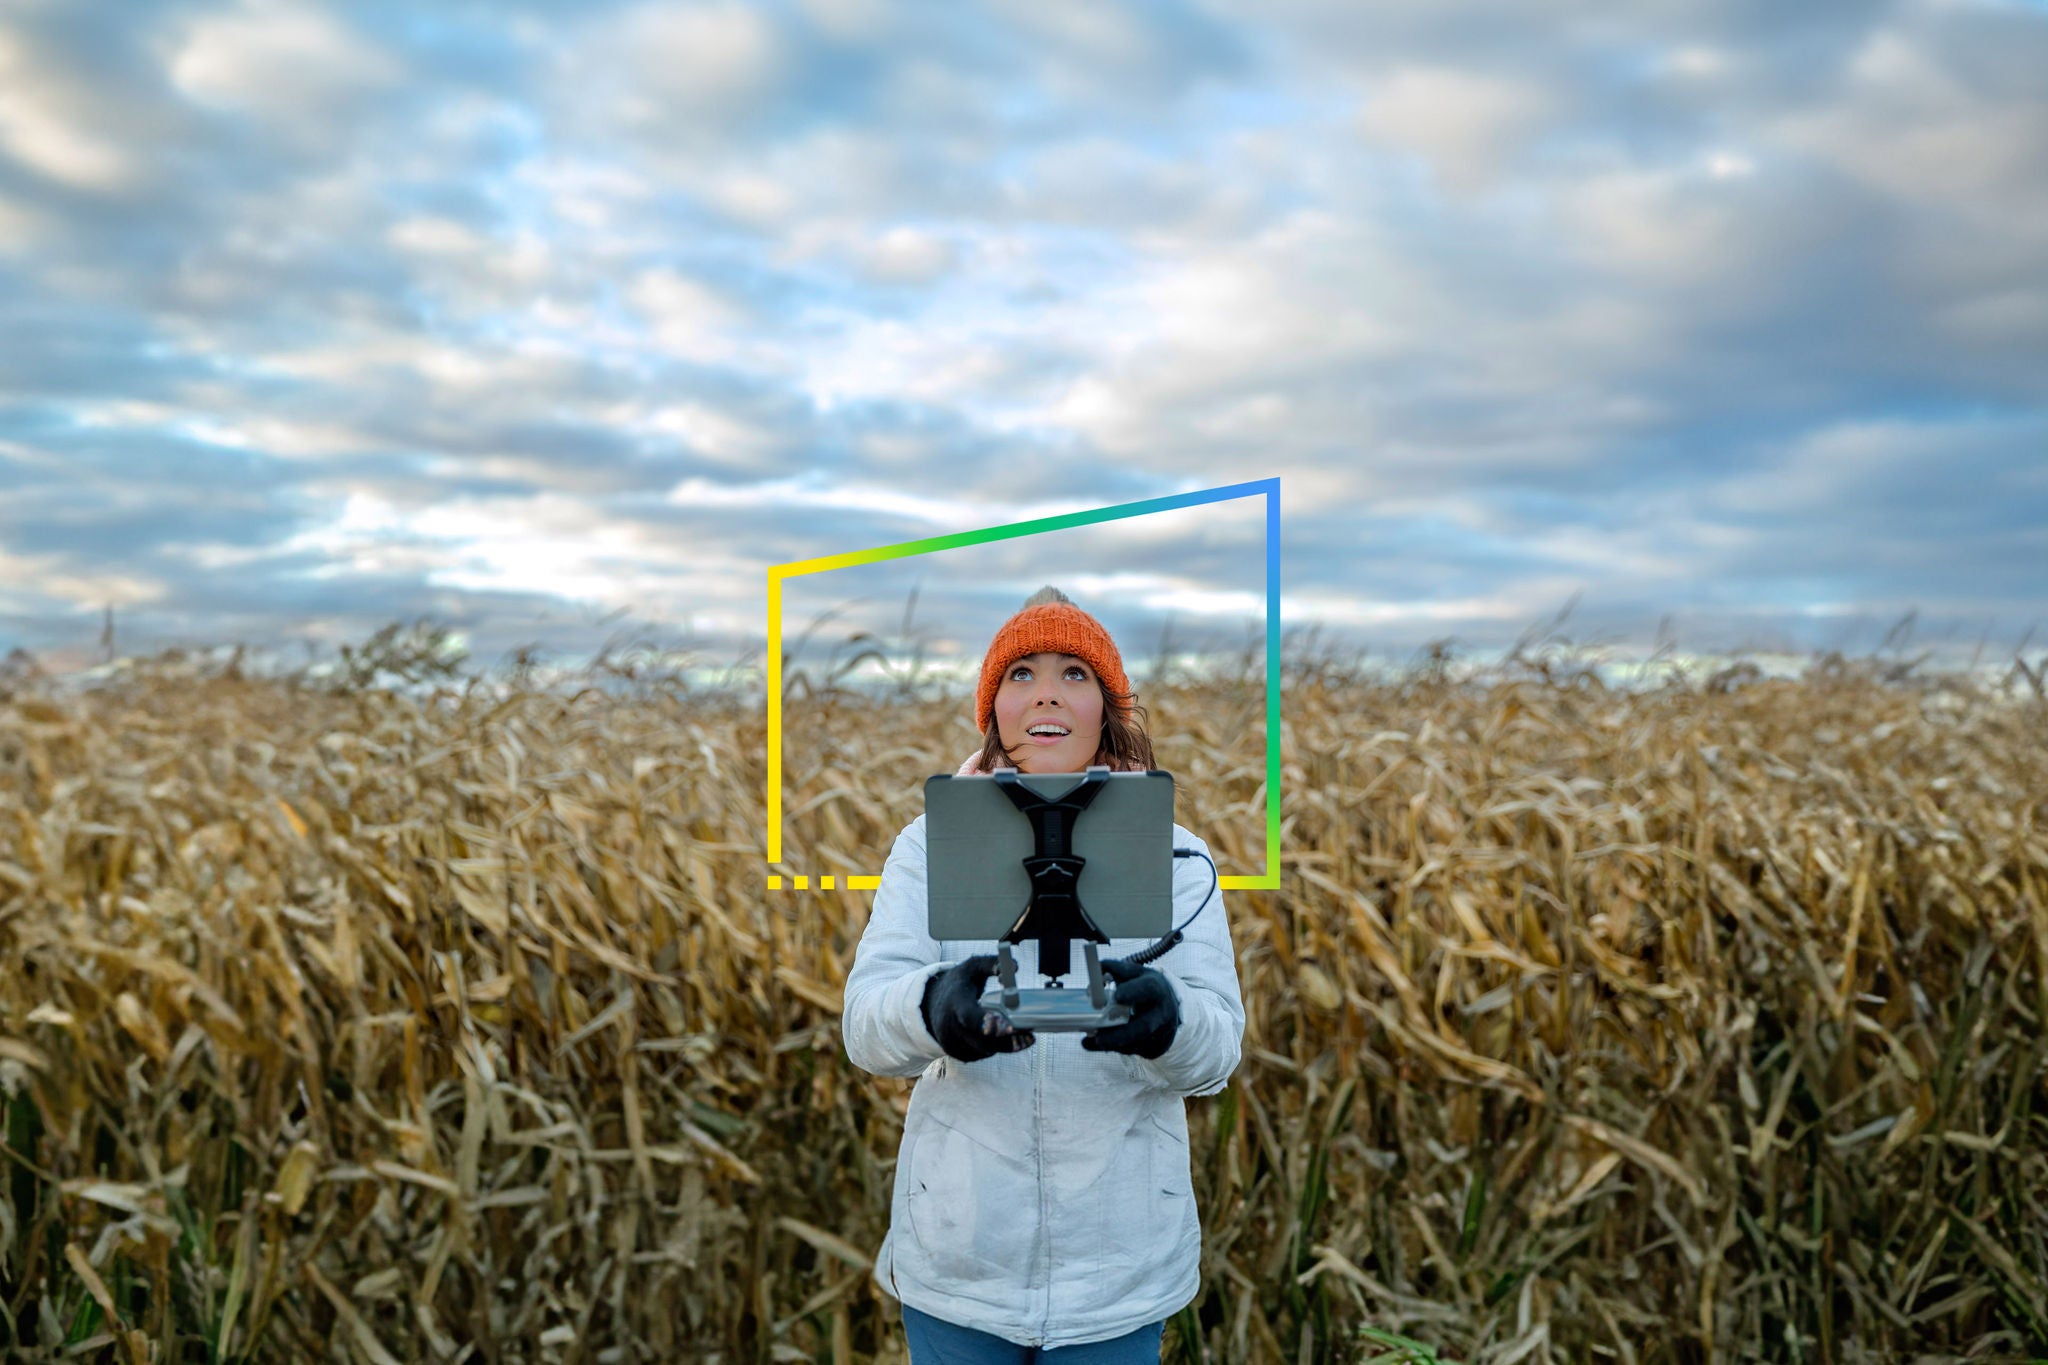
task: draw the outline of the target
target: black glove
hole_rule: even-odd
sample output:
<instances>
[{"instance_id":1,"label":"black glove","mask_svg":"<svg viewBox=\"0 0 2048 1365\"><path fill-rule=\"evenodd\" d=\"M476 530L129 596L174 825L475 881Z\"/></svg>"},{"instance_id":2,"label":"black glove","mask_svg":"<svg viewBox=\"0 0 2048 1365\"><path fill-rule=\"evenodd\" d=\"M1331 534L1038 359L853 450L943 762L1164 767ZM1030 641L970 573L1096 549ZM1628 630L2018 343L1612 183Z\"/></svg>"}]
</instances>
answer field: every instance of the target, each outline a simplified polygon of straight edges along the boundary
<instances>
[{"instance_id":1,"label":"black glove","mask_svg":"<svg viewBox=\"0 0 2048 1365\"><path fill-rule=\"evenodd\" d=\"M1035 1043L1035 1032L1015 1030L1006 1018L981 1006L980 998L998 962L994 955L982 954L970 958L928 978L921 1001L921 1011L925 1025L947 1055L963 1062L974 1062L1005 1052L1021 1051Z\"/></svg>"},{"instance_id":2,"label":"black glove","mask_svg":"<svg viewBox=\"0 0 2048 1365\"><path fill-rule=\"evenodd\" d=\"M1134 966L1118 958L1102 961L1103 973L1117 983L1116 1001L1132 1009L1132 1017L1124 1023L1090 1032L1081 1040L1083 1050L1124 1053L1148 1059L1157 1059L1170 1047L1179 1027L1178 1003L1173 988L1161 972L1148 966Z\"/></svg>"}]
</instances>

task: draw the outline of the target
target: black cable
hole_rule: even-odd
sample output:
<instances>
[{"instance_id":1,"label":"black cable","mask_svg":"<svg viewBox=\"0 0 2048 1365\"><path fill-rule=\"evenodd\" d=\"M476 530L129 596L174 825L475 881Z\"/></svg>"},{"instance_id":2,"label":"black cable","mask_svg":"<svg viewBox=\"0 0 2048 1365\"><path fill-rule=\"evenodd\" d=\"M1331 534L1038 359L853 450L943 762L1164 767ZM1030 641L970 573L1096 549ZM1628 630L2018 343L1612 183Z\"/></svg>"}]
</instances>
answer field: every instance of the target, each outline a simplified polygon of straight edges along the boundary
<instances>
[{"instance_id":1,"label":"black cable","mask_svg":"<svg viewBox=\"0 0 2048 1365\"><path fill-rule=\"evenodd\" d=\"M1213 860L1207 854L1195 849L1174 849L1174 858L1200 857L1210 865L1213 881L1203 901L1191 915L1160 941L1124 960L1134 966L1144 966L1160 957L1184 940L1183 932L1203 910L1214 896L1220 884L1220 878Z\"/></svg>"}]
</instances>

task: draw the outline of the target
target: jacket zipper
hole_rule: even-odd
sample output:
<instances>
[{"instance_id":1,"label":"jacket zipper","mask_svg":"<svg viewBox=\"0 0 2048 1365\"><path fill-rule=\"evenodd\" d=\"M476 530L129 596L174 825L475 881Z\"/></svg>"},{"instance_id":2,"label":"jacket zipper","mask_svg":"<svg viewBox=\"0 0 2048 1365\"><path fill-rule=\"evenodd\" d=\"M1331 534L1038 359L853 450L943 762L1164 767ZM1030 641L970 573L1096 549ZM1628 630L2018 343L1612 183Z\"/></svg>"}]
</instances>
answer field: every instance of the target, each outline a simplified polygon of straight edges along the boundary
<instances>
[{"instance_id":1,"label":"jacket zipper","mask_svg":"<svg viewBox=\"0 0 2048 1365\"><path fill-rule=\"evenodd\" d=\"M1044 1246L1044 1304L1039 1341L1041 1345L1047 1340L1050 1326L1053 1265L1053 1254L1044 1168L1044 1104L1047 1040L1042 1040L1033 1050L1038 1054L1034 1063L1034 1128L1033 1139L1036 1158L1040 1238Z\"/></svg>"}]
</instances>

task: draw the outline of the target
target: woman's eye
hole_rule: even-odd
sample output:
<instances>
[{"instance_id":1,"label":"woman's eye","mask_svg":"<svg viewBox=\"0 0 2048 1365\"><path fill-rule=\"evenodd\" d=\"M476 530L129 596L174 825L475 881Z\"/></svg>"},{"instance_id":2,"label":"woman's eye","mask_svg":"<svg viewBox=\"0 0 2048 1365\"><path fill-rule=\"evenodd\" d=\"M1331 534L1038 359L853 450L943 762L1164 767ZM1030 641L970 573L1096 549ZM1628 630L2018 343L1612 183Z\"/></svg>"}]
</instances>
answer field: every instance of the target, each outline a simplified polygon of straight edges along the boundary
<instances>
[{"instance_id":1,"label":"woman's eye","mask_svg":"<svg viewBox=\"0 0 2048 1365\"><path fill-rule=\"evenodd\" d=\"M1010 676L1012 680L1028 680L1030 676L1030 672L1029 668L1020 666L1014 669Z\"/></svg>"},{"instance_id":2,"label":"woman's eye","mask_svg":"<svg viewBox=\"0 0 2048 1365\"><path fill-rule=\"evenodd\" d=\"M1067 667L1066 674L1077 681L1086 681L1087 676L1085 670L1077 665Z\"/></svg>"}]
</instances>

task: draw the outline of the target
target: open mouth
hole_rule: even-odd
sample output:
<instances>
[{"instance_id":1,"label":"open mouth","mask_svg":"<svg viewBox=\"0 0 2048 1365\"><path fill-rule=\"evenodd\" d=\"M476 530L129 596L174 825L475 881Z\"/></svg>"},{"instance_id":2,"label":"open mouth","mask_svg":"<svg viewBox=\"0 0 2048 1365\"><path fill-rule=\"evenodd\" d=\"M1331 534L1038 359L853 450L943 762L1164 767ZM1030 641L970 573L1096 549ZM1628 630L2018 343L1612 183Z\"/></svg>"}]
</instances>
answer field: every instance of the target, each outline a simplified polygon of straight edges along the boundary
<instances>
[{"instance_id":1,"label":"open mouth","mask_svg":"<svg viewBox=\"0 0 2048 1365\"><path fill-rule=\"evenodd\" d=\"M1070 733L1068 727L1052 722L1039 722L1028 727L1026 733L1028 739L1040 744L1048 744L1055 743L1068 737Z\"/></svg>"}]
</instances>

